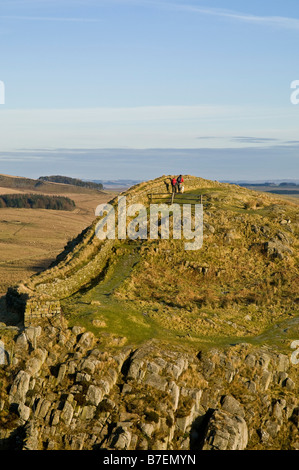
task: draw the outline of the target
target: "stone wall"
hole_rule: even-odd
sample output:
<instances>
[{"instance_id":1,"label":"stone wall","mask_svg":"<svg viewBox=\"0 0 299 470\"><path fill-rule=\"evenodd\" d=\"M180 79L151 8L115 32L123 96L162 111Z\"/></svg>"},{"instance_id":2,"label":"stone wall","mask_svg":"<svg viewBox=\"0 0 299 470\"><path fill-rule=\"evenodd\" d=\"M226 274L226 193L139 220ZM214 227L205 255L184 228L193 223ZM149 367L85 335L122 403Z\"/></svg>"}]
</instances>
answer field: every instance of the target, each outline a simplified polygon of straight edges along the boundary
<instances>
[{"instance_id":1,"label":"stone wall","mask_svg":"<svg viewBox=\"0 0 299 470\"><path fill-rule=\"evenodd\" d=\"M19 315L20 320L24 322L25 327L38 324L40 320L48 317L52 317L55 315L61 314L61 308L59 300L54 300L47 298L43 298L43 296L30 297L29 294L23 292L18 289L18 286L14 287L10 287L7 292L6 297L6 301L7 309L16 313Z\"/></svg>"},{"instance_id":2,"label":"stone wall","mask_svg":"<svg viewBox=\"0 0 299 470\"><path fill-rule=\"evenodd\" d=\"M61 314L61 308L59 300L42 300L39 298L34 299L27 299L24 315L24 323L26 327L34 324L47 317L51 317L55 315Z\"/></svg>"},{"instance_id":3,"label":"stone wall","mask_svg":"<svg viewBox=\"0 0 299 470\"><path fill-rule=\"evenodd\" d=\"M57 262L52 267L16 286L9 288L6 297L7 309L18 312L26 325L38 322L38 319L55 315L61 313L59 300L75 293L98 277L105 268L114 247L118 240L99 240L94 233L98 218L78 236L68 248L57 257ZM165 175L160 178L138 184L121 194L127 196L127 204L138 203L148 204L148 194L166 191L165 182L171 179ZM208 186L218 187L220 183L193 177L187 175L183 178L188 189L197 188ZM110 203L116 205L118 201L118 195Z\"/></svg>"}]
</instances>

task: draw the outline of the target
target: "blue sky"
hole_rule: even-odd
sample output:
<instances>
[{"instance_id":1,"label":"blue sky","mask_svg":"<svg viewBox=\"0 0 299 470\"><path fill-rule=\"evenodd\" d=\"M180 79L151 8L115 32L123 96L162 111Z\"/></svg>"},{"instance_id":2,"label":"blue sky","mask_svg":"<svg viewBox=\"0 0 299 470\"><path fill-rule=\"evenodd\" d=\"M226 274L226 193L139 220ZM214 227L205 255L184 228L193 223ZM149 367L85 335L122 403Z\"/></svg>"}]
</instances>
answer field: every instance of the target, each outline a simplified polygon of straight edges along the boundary
<instances>
[{"instance_id":1,"label":"blue sky","mask_svg":"<svg viewBox=\"0 0 299 470\"><path fill-rule=\"evenodd\" d=\"M298 178L299 122L299 107L290 102L291 82L298 79L299 4L297 0L229 1L204 0L1 0L0 19L0 79L5 85L5 104L0 104L0 172L35 177L46 174L60 174L91 179L129 178L146 179L173 173L192 174L212 179L265 179Z\"/></svg>"}]
</instances>

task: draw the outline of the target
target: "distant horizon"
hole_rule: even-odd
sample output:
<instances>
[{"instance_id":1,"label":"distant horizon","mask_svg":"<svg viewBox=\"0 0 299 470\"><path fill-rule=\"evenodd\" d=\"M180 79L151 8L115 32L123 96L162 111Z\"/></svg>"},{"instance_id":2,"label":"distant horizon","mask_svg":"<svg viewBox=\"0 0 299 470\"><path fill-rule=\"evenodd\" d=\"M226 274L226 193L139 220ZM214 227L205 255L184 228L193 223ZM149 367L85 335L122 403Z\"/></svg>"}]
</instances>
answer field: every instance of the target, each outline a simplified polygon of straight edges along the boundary
<instances>
[{"instance_id":1,"label":"distant horizon","mask_svg":"<svg viewBox=\"0 0 299 470\"><path fill-rule=\"evenodd\" d=\"M244 184L263 185L272 184L276 184L278 185L282 183L296 184L299 185L299 179L294 178L274 179L269 179L265 178L267 179L255 180L238 179L226 180L221 179L217 180L221 183ZM123 184L128 185L129 183L136 184L140 183L148 180L142 179L135 179L115 178L103 179L101 178L97 179L87 178L83 178L82 181L100 183L104 184L107 183L119 185ZM36 180L42 177L55 176L61 176L68 177L71 175L58 173L48 174L43 174L36 177L26 175L14 174L0 173L0 176L3 176L19 178L27 178L31 179ZM193 174L189 176L199 177L203 177L198 175ZM156 178L162 177L164 175L160 175ZM168 174L164 176L169 176ZM1 188L1 182L0 185Z\"/></svg>"},{"instance_id":2,"label":"distant horizon","mask_svg":"<svg viewBox=\"0 0 299 470\"><path fill-rule=\"evenodd\" d=\"M298 172L298 162L299 144L295 143L286 145L248 146L241 148L151 148L142 149L130 148L57 148L21 149L13 151L0 151L0 173L13 174L36 178L42 175L51 175L58 174L83 179L120 179L147 180L156 178L164 174L187 174L199 176L211 180L268 180L297 178Z\"/></svg>"}]
</instances>

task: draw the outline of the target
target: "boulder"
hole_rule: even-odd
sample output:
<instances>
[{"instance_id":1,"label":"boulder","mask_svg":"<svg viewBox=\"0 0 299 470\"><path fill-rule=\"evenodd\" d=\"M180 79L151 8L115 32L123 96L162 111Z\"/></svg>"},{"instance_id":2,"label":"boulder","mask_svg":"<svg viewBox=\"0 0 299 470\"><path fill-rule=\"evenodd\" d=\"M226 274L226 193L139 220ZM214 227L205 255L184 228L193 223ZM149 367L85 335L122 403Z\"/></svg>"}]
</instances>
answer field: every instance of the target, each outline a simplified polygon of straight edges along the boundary
<instances>
[{"instance_id":1,"label":"boulder","mask_svg":"<svg viewBox=\"0 0 299 470\"><path fill-rule=\"evenodd\" d=\"M97 387L94 385L90 385L87 392L86 397L86 401L93 405L97 406L101 401L103 397L103 391L101 388Z\"/></svg>"},{"instance_id":2,"label":"boulder","mask_svg":"<svg viewBox=\"0 0 299 470\"><path fill-rule=\"evenodd\" d=\"M35 413L35 416L37 416L41 418L45 418L51 406L51 402L49 400L45 399L40 399L37 406Z\"/></svg>"},{"instance_id":3,"label":"boulder","mask_svg":"<svg viewBox=\"0 0 299 470\"><path fill-rule=\"evenodd\" d=\"M26 371L32 376L37 376L41 370L42 366L45 361L48 354L48 352L44 349L39 348L34 352L34 356L29 358L29 359L26 364Z\"/></svg>"},{"instance_id":4,"label":"boulder","mask_svg":"<svg viewBox=\"0 0 299 470\"><path fill-rule=\"evenodd\" d=\"M14 380L9 393L9 399L10 403L24 403L26 398L26 394L29 388L30 378L30 374L24 370L20 370Z\"/></svg>"},{"instance_id":5,"label":"boulder","mask_svg":"<svg viewBox=\"0 0 299 470\"><path fill-rule=\"evenodd\" d=\"M85 406L84 406L82 411L81 418L83 420L89 420L93 419L94 416L96 412L96 406L91 405L87 405Z\"/></svg>"},{"instance_id":6,"label":"boulder","mask_svg":"<svg viewBox=\"0 0 299 470\"><path fill-rule=\"evenodd\" d=\"M215 410L212 415L207 426L205 434L204 443L202 449L205 450L242 450L246 449L248 442L248 429L245 420L240 416L232 414L222 410Z\"/></svg>"},{"instance_id":7,"label":"boulder","mask_svg":"<svg viewBox=\"0 0 299 470\"><path fill-rule=\"evenodd\" d=\"M178 386L175 382L171 382L169 385L169 391L171 396L171 400L174 411L176 411L178 406L180 393L180 390Z\"/></svg>"},{"instance_id":8,"label":"boulder","mask_svg":"<svg viewBox=\"0 0 299 470\"><path fill-rule=\"evenodd\" d=\"M24 332L28 341L30 341L30 342L34 348L36 347L36 343L37 339L41 335L42 331L41 326L35 326L37 327L29 326L31 327L27 327Z\"/></svg>"},{"instance_id":9,"label":"boulder","mask_svg":"<svg viewBox=\"0 0 299 470\"><path fill-rule=\"evenodd\" d=\"M125 450L129 448L131 441L132 436L130 432L126 429L121 428L120 431L118 428L117 432L118 432L116 440L113 443L113 447L117 450Z\"/></svg>"},{"instance_id":10,"label":"boulder","mask_svg":"<svg viewBox=\"0 0 299 470\"><path fill-rule=\"evenodd\" d=\"M92 333L88 331L83 333L78 342L78 346L81 348L86 349L90 349L92 348L94 343L94 338L95 340L93 333Z\"/></svg>"},{"instance_id":11,"label":"boulder","mask_svg":"<svg viewBox=\"0 0 299 470\"><path fill-rule=\"evenodd\" d=\"M81 365L81 371L84 371L88 373L89 374L93 375L95 371L97 363L100 362L95 358L88 358L84 360Z\"/></svg>"},{"instance_id":12,"label":"boulder","mask_svg":"<svg viewBox=\"0 0 299 470\"><path fill-rule=\"evenodd\" d=\"M16 348L23 348L28 349L28 342L27 337L24 331L17 337L16 342Z\"/></svg>"},{"instance_id":13,"label":"boulder","mask_svg":"<svg viewBox=\"0 0 299 470\"><path fill-rule=\"evenodd\" d=\"M142 371L143 361L136 359L137 360L133 360L130 365L127 376L131 379L138 379L142 377Z\"/></svg>"},{"instance_id":14,"label":"boulder","mask_svg":"<svg viewBox=\"0 0 299 470\"><path fill-rule=\"evenodd\" d=\"M18 406L18 412L21 419L21 420L26 421L28 421L30 417L31 411L32 410L23 403L20 403Z\"/></svg>"},{"instance_id":15,"label":"boulder","mask_svg":"<svg viewBox=\"0 0 299 470\"><path fill-rule=\"evenodd\" d=\"M70 424L72 420L74 411L72 405L67 400L64 405L63 409L60 416L61 418L67 426L70 425Z\"/></svg>"},{"instance_id":16,"label":"boulder","mask_svg":"<svg viewBox=\"0 0 299 470\"><path fill-rule=\"evenodd\" d=\"M268 256L269 256L273 258L283 259L289 254L293 254L293 252L291 248L287 245L276 239L274 239L269 241L264 244L264 250Z\"/></svg>"},{"instance_id":17,"label":"boulder","mask_svg":"<svg viewBox=\"0 0 299 470\"><path fill-rule=\"evenodd\" d=\"M159 390L164 391L166 390L167 382L163 377L157 374L151 374L147 376L144 383Z\"/></svg>"},{"instance_id":18,"label":"boulder","mask_svg":"<svg viewBox=\"0 0 299 470\"><path fill-rule=\"evenodd\" d=\"M240 416L244 418L245 414L244 409L240 403L232 396L231 395L227 395L222 398L221 402L222 406L222 410L223 410L234 415L236 415Z\"/></svg>"},{"instance_id":19,"label":"boulder","mask_svg":"<svg viewBox=\"0 0 299 470\"><path fill-rule=\"evenodd\" d=\"M283 354L279 354L278 357L277 372L287 372L288 369L290 364L288 356L287 356Z\"/></svg>"},{"instance_id":20,"label":"boulder","mask_svg":"<svg viewBox=\"0 0 299 470\"><path fill-rule=\"evenodd\" d=\"M67 365L65 364L61 364L59 370L57 378L57 384L61 383L64 378L67 371Z\"/></svg>"},{"instance_id":21,"label":"boulder","mask_svg":"<svg viewBox=\"0 0 299 470\"><path fill-rule=\"evenodd\" d=\"M261 377L260 382L260 387L265 391L268 389L270 384L272 380L272 373L266 370L264 370Z\"/></svg>"},{"instance_id":22,"label":"boulder","mask_svg":"<svg viewBox=\"0 0 299 470\"><path fill-rule=\"evenodd\" d=\"M25 427L25 435L23 449L26 450L39 450L39 429L35 426L35 422L33 421L28 421L28 422Z\"/></svg>"}]
</instances>

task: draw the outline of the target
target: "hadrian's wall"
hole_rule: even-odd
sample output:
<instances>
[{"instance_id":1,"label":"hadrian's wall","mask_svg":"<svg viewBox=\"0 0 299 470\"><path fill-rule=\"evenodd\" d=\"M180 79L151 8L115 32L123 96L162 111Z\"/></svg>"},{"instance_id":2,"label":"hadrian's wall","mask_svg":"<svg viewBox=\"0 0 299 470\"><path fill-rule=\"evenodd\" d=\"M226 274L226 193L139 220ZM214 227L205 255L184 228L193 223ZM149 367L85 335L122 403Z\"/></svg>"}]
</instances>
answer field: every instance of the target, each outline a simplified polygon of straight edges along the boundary
<instances>
[{"instance_id":1,"label":"hadrian's wall","mask_svg":"<svg viewBox=\"0 0 299 470\"><path fill-rule=\"evenodd\" d=\"M71 248L60 254L52 267L37 275L32 276L29 280L14 287L9 288L6 295L7 308L18 312L23 319L26 326L37 322L41 319L54 316L61 313L60 300L68 297L97 278L104 269L115 244L119 240L98 240L95 234L96 220L78 236ZM171 176L163 176L156 179L138 184L122 194L127 197L127 203L148 203L148 194L158 192L165 192L167 187L165 183L170 181ZM217 187L220 183L184 175L186 189L191 189L210 186ZM109 203L117 204L118 196Z\"/></svg>"},{"instance_id":2,"label":"hadrian's wall","mask_svg":"<svg viewBox=\"0 0 299 470\"><path fill-rule=\"evenodd\" d=\"M31 326L37 323L38 324L40 320L56 315L61 314L61 308L59 300L53 300L45 299L41 297L34 297L30 298L25 294L19 293L16 287L10 287L7 292L6 297L6 302L8 309L13 311L19 314L20 319L24 322L25 327Z\"/></svg>"},{"instance_id":3,"label":"hadrian's wall","mask_svg":"<svg viewBox=\"0 0 299 470\"><path fill-rule=\"evenodd\" d=\"M59 300L43 300L39 298L35 299L28 299L26 303L24 314L24 323L25 327L32 325L40 320L56 315L61 314L61 308Z\"/></svg>"}]
</instances>

